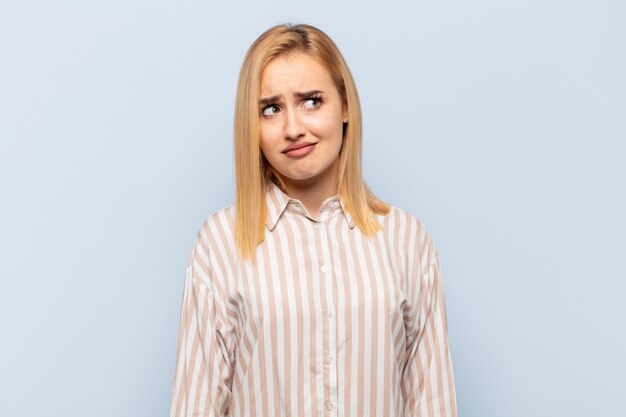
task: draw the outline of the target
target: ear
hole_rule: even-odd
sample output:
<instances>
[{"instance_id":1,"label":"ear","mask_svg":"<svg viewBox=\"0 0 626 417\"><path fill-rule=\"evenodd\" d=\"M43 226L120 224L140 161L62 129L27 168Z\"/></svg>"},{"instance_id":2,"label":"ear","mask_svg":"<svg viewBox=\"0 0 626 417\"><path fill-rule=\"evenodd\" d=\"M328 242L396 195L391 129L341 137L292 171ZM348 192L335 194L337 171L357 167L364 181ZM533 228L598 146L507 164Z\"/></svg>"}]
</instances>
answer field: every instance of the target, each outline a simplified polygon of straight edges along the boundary
<instances>
[{"instance_id":1,"label":"ear","mask_svg":"<svg viewBox=\"0 0 626 417\"><path fill-rule=\"evenodd\" d=\"M342 107L343 109L343 113L342 118L343 116L343 121L344 123L347 122L348 118L348 111L346 103L344 102Z\"/></svg>"}]
</instances>

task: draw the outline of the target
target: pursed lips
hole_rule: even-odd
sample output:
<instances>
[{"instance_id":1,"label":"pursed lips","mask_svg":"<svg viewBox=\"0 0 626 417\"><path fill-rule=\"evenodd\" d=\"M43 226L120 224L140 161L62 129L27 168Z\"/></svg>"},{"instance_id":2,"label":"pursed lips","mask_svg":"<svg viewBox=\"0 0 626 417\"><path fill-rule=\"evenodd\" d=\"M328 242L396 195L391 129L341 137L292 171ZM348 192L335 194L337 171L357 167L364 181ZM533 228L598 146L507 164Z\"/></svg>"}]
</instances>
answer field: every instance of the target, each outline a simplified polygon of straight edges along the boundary
<instances>
[{"instance_id":1,"label":"pursed lips","mask_svg":"<svg viewBox=\"0 0 626 417\"><path fill-rule=\"evenodd\" d=\"M286 153L290 151L300 149L309 146L315 145L317 143L305 142L301 142L303 143L294 144L290 145L282 151L282 153Z\"/></svg>"}]
</instances>

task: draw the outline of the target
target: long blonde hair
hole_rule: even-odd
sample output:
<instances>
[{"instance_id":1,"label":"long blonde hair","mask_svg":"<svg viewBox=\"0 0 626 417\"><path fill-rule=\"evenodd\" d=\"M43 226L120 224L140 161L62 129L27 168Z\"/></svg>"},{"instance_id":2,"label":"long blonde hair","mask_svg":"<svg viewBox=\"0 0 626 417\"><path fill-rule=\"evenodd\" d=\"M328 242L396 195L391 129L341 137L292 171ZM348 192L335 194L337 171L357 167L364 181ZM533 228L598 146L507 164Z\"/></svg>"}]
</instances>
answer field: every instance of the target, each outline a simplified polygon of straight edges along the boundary
<instances>
[{"instance_id":1,"label":"long blonde hair","mask_svg":"<svg viewBox=\"0 0 626 417\"><path fill-rule=\"evenodd\" d=\"M270 28L258 37L248 50L241 67L237 88L234 122L234 140L236 195L235 243L241 258L256 261L256 248L264 239L267 210L265 198L269 181L273 181L285 192L285 185L262 153L259 140L259 107L261 75L266 65L276 57L293 52L302 52L318 60L329 72L347 108L348 122L344 126L344 137L339 156L340 160L337 188L337 193L344 206L364 235L372 236L383 227L375 219L374 214L388 214L390 206L372 194L362 176L362 118L359 96L351 73L341 53L333 41L323 32L317 28L306 24L281 24Z\"/></svg>"}]
</instances>

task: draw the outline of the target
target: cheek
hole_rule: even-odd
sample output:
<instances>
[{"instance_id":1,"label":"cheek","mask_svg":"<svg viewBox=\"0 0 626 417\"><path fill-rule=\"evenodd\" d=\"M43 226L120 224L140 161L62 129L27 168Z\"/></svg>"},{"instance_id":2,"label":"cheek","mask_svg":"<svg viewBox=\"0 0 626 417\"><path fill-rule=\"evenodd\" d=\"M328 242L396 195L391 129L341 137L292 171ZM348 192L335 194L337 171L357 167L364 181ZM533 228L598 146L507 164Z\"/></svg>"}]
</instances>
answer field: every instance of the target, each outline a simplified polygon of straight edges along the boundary
<instances>
[{"instance_id":1,"label":"cheek","mask_svg":"<svg viewBox=\"0 0 626 417\"><path fill-rule=\"evenodd\" d=\"M321 138L326 137L333 137L338 135L341 136L342 132L342 123L340 119L334 114L321 114L317 116L310 119L308 125L308 129L316 136Z\"/></svg>"},{"instance_id":2,"label":"cheek","mask_svg":"<svg viewBox=\"0 0 626 417\"><path fill-rule=\"evenodd\" d=\"M278 146L281 142L281 137L280 130L275 123L262 123L259 128L260 140L260 145L263 151L265 152L269 151Z\"/></svg>"}]
</instances>

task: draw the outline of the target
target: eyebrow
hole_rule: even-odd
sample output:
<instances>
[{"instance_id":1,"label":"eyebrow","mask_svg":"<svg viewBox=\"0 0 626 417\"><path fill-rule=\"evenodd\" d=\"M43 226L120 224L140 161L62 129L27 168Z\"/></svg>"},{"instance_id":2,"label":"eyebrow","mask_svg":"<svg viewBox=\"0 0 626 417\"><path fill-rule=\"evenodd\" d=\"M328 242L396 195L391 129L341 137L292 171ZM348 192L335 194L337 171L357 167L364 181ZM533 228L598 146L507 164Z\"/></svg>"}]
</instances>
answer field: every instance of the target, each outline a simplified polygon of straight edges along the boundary
<instances>
[{"instance_id":1,"label":"eyebrow","mask_svg":"<svg viewBox=\"0 0 626 417\"><path fill-rule=\"evenodd\" d=\"M320 90L310 90L312 91L300 92L295 92L294 91L293 96L299 98L306 98L316 94L321 94L324 92ZM278 100L282 95L276 95L271 97L261 98L259 101L260 105L265 105L269 104Z\"/></svg>"}]
</instances>

